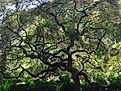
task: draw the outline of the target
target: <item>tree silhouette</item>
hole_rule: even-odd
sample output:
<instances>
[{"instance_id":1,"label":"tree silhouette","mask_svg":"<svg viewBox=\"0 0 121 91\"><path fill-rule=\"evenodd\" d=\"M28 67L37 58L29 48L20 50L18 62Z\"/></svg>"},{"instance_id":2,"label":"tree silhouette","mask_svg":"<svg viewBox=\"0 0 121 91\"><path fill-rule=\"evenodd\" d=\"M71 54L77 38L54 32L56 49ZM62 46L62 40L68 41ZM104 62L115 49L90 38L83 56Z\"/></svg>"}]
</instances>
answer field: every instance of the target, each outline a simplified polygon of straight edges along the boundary
<instances>
[{"instance_id":1,"label":"tree silhouette","mask_svg":"<svg viewBox=\"0 0 121 91\"><path fill-rule=\"evenodd\" d=\"M6 16L3 20L3 29L7 29L5 30L10 31L12 32L8 34L9 38L9 43L8 41L9 46L7 47L6 54L8 59L16 60L17 59L18 60L22 58L28 57L32 59L39 59L43 64L47 66L45 70L44 68L41 72L36 73L36 74L25 68L20 64L15 66L16 68L11 71L16 70L20 68L22 69L18 75L19 76L12 77L14 76L7 76L6 77L5 72L1 71L1 72L6 79L13 78L18 78L25 72L27 72L30 76L35 77L43 78L49 75L50 72L55 72L55 70L67 71L72 74L71 75L72 78L75 85L75 91L80 91L80 75L81 77L82 75L86 82L91 83L91 81L88 76L86 69L88 68L88 65L93 65L95 69L95 64L93 64L91 60L96 61L93 57L93 56L98 55L107 55L109 46L106 44L107 40L106 39L108 34L107 29L108 31L108 25L106 26L102 26L106 23L100 18L99 12L95 13L93 12L100 8L101 4L106 2L100 1L95 2L87 1L83 2L76 0L56 0L51 2L43 3L40 5L36 5L36 7L31 9L20 9L18 8L12 12L10 12L10 15ZM76 67L77 64L81 66ZM25 2L21 4L26 4ZM98 18L100 19L98 22ZM96 67L99 68L101 67Z\"/></svg>"}]
</instances>

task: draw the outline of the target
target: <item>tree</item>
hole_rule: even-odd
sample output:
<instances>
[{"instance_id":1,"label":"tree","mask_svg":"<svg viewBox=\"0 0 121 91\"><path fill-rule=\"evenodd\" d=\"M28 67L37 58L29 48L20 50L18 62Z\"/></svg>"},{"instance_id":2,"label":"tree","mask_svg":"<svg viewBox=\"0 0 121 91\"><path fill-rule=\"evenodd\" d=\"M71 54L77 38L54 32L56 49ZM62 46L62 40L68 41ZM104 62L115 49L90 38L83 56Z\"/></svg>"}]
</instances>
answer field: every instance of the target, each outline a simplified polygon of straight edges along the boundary
<instances>
[{"instance_id":1,"label":"tree","mask_svg":"<svg viewBox=\"0 0 121 91\"><path fill-rule=\"evenodd\" d=\"M110 20L103 17L107 15L113 16L107 13L107 7L101 7L102 3L106 5L109 4L105 1L99 1L93 2L92 0L88 1L84 0L81 1L77 0L53 0L55 1L40 4L40 5L36 4L36 7L31 9L17 8L16 10L10 11L10 14L3 19L3 23L2 25L3 29L4 29L10 32L11 30L11 33L9 33L9 40L7 49L6 55L8 63L14 62L27 57L27 58L36 59L40 60L46 67L40 72L36 73L36 74L25 68L20 64L21 65L14 65L16 68L13 70L21 69L19 74L15 77L5 76L5 72L0 71L3 74L4 78L18 78L25 72L27 72L30 76L42 78L49 75L50 72L56 72L56 70L67 71L71 74L71 79L72 77L75 87L75 91L80 91L80 75L81 77L82 75L86 82L91 83L91 81L88 76L88 70L87 70L90 66L94 66L91 68L95 68L95 64L92 64L98 60L94 59L99 56L105 55L109 52L108 49L110 44L106 43L110 40L109 36L112 31L116 29L118 30L117 26L112 29L113 24L114 23ZM6 67L11 68L11 65L7 64L6 63ZM22 3L23 7L27 3ZM103 13L104 11L104 16L100 11L102 10Z\"/></svg>"}]
</instances>

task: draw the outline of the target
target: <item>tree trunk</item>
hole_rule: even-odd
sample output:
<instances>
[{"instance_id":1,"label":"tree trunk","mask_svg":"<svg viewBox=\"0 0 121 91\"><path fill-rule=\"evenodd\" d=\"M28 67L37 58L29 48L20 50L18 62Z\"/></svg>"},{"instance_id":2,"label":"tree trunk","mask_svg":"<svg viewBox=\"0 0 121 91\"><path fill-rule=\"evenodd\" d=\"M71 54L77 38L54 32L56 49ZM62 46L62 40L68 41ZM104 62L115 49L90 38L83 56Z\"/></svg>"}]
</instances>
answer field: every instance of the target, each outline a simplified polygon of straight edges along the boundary
<instances>
[{"instance_id":1,"label":"tree trunk","mask_svg":"<svg viewBox=\"0 0 121 91\"><path fill-rule=\"evenodd\" d=\"M72 78L74 82L74 91L81 91L80 86L80 81L79 76L73 75Z\"/></svg>"}]
</instances>

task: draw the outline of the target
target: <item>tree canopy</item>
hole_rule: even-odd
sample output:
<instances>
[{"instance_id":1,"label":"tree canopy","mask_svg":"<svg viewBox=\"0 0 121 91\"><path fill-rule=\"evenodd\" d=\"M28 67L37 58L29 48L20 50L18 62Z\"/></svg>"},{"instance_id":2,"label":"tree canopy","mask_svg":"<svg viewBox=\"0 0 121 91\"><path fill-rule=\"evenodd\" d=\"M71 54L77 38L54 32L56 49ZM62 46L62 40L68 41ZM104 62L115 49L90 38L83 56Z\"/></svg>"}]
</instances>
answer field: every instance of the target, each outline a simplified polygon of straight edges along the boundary
<instances>
[{"instance_id":1,"label":"tree canopy","mask_svg":"<svg viewBox=\"0 0 121 91\"><path fill-rule=\"evenodd\" d=\"M15 9L7 9L2 13L3 15L0 24L1 29L0 30L1 38L3 47L0 50L3 50L3 54L4 58L2 59L4 64L0 67L2 67L1 72L4 78L8 79L9 78L17 78L21 77L24 72L33 77L37 78L43 78L48 76L52 73L56 73L65 71L69 73L75 84L76 91L80 91L80 77L82 76L87 83L92 83L92 78L90 77L96 70L101 70L106 73L109 66L109 60L112 60L115 56L120 55L120 48L117 47L118 43L120 43L121 35L120 27L121 19L119 10L119 2L115 0L60 0L44 1L43 3L39 0L37 0L37 4L32 0L24 1L24 0L20 2L17 1L13 3L11 7L15 5ZM30 2L34 7L27 8ZM36 71L33 70L35 66ZM32 64L29 67L28 64ZM10 73L14 71L14 74ZM2 71L6 69L6 71ZM16 72L17 69L17 74ZM109 74L104 74L107 75Z\"/></svg>"}]
</instances>

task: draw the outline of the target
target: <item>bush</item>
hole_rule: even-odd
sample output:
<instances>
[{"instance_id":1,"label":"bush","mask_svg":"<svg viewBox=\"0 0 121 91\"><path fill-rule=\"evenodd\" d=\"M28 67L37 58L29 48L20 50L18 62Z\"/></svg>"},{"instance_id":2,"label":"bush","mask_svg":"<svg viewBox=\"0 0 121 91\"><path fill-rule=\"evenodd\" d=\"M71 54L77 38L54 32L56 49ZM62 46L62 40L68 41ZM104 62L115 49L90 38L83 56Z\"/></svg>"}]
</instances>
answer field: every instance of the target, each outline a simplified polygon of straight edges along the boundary
<instances>
[{"instance_id":1,"label":"bush","mask_svg":"<svg viewBox=\"0 0 121 91\"><path fill-rule=\"evenodd\" d=\"M15 83L11 80L5 80L7 81L3 81L0 85L0 91L10 91L10 90L14 85L15 87Z\"/></svg>"},{"instance_id":2,"label":"bush","mask_svg":"<svg viewBox=\"0 0 121 91\"><path fill-rule=\"evenodd\" d=\"M52 82L50 82L37 80L33 82L35 83L34 84L33 91L56 91L56 87L54 83Z\"/></svg>"},{"instance_id":3,"label":"bush","mask_svg":"<svg viewBox=\"0 0 121 91\"><path fill-rule=\"evenodd\" d=\"M95 73L94 78L94 80L98 83L107 85L107 80L106 82L105 77L104 79L100 73Z\"/></svg>"},{"instance_id":4,"label":"bush","mask_svg":"<svg viewBox=\"0 0 121 91\"><path fill-rule=\"evenodd\" d=\"M1 83L0 86L0 91L75 91L73 82L71 82L71 78L70 80L69 76L61 76L60 75L59 80L55 81L51 80L52 81L42 80L31 80L31 82L26 81L28 82L26 82L18 80L7 80ZM87 84L85 83L82 87L81 85L82 91L121 91L121 75L116 74L112 74L108 77L107 82L108 80L110 84L108 86L106 83L106 81L100 74L96 73L94 78L96 82L97 83ZM104 84L107 85L106 88L108 89L105 89L105 86L103 87L104 86L100 84Z\"/></svg>"}]
</instances>

